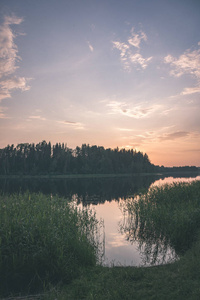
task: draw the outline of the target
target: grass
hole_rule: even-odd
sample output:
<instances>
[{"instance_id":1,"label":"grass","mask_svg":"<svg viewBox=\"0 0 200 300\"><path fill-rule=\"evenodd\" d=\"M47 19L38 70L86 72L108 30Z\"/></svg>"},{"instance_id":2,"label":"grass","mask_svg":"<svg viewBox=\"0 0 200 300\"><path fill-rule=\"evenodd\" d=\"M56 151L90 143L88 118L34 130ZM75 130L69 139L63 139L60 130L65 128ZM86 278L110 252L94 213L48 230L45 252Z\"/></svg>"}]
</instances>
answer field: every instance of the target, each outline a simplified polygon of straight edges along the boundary
<instances>
[{"instance_id":1,"label":"grass","mask_svg":"<svg viewBox=\"0 0 200 300\"><path fill-rule=\"evenodd\" d=\"M121 229L130 241L138 240L142 249L143 247L147 262L152 261L154 265L159 255L159 252L166 253L169 247L175 249L176 254L180 255L184 254L186 250L190 249L193 242L197 240L198 231L200 228L200 182L196 181L189 183L175 183L158 187L152 187L147 193L143 194L138 198L130 199L124 203L123 210L128 213L124 223Z\"/></svg>"},{"instance_id":2,"label":"grass","mask_svg":"<svg viewBox=\"0 0 200 300\"><path fill-rule=\"evenodd\" d=\"M67 282L59 282L48 287L43 294L38 295L38 299L50 300L97 299L101 300L106 299L172 299L188 299L195 300L200 299L200 211L200 182L196 182L175 184L158 188L154 188L144 195L140 195L138 199L130 199L124 208L130 217L125 220L124 227L125 232L131 233L131 237L140 239L141 243L145 243L144 238L147 238L147 244L151 241L153 245L162 241L168 241L178 251L180 259L173 263L165 265L150 267L115 267L109 268L96 265L92 263L86 264L79 268L79 274ZM183 249L181 250L177 240L181 241L181 237L186 240L181 243Z\"/></svg>"},{"instance_id":3,"label":"grass","mask_svg":"<svg viewBox=\"0 0 200 300\"><path fill-rule=\"evenodd\" d=\"M124 210L128 210L129 218L127 218L125 223L127 232L132 235L132 239L137 238L143 243L145 242L149 245L154 245L168 241L179 253L179 260L170 264L158 266L137 268L138 267L118 267L106 268L101 266L89 269L91 271L84 272L74 281L70 285L66 285L59 289L53 290L45 299L57 299L61 300L68 299L135 299L188 299L195 300L200 299L200 214L199 210L200 206L200 182L195 182L189 183L181 183L152 188L149 192L136 199L130 199L125 205ZM181 242L182 250L177 241ZM181 241L181 237L186 240ZM146 255L150 255L147 251Z\"/></svg>"},{"instance_id":4,"label":"grass","mask_svg":"<svg viewBox=\"0 0 200 300\"><path fill-rule=\"evenodd\" d=\"M56 289L42 298L51 300L56 299L60 300L83 299L115 300L126 299L139 299L137 300L146 299L181 299L179 300L185 299L198 300L200 295L200 274L199 267L200 269L199 252L200 244L198 244L193 251L190 251L185 258L173 264L147 268L125 267L117 267L109 268L97 267L92 269L91 271L83 272L79 278L74 281L69 285L64 286ZM198 259L193 258L198 255Z\"/></svg>"},{"instance_id":5,"label":"grass","mask_svg":"<svg viewBox=\"0 0 200 300\"><path fill-rule=\"evenodd\" d=\"M79 211L64 199L56 197L48 197L41 194L31 194L27 193L23 195L1 196L0 199L0 275L1 281L0 292L5 295L11 293L20 292L31 293L43 289L50 284L55 284L59 282L68 283L79 275L80 269L90 266L95 266L99 254L98 240L96 239L98 230L98 224L92 212L86 209Z\"/></svg>"}]
</instances>

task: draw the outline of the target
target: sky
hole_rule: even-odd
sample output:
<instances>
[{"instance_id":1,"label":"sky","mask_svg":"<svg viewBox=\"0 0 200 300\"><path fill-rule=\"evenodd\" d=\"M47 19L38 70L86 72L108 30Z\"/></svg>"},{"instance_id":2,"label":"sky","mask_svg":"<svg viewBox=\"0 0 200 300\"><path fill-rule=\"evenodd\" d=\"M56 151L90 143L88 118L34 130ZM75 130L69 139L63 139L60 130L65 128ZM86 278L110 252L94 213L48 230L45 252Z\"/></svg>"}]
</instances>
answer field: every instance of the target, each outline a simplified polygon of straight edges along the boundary
<instances>
[{"instance_id":1,"label":"sky","mask_svg":"<svg viewBox=\"0 0 200 300\"><path fill-rule=\"evenodd\" d=\"M148 154L150 161L157 165L171 166L200 165L200 0L61 0L1 0L0 5L0 148L21 143L38 143L44 140L53 143L65 143L72 149L83 144L103 146L107 148L117 148L134 149Z\"/></svg>"}]
</instances>

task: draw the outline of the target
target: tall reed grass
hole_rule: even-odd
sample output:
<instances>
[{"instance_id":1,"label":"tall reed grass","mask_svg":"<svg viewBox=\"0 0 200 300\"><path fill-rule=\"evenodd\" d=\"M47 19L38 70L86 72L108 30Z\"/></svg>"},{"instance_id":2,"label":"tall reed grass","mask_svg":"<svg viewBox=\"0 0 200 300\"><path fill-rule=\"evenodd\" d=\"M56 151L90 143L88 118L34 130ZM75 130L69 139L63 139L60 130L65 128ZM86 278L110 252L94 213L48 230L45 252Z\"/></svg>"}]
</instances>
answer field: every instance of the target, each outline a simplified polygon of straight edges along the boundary
<instances>
[{"instance_id":1,"label":"tall reed grass","mask_svg":"<svg viewBox=\"0 0 200 300\"><path fill-rule=\"evenodd\" d=\"M84 209L80 211L65 199L56 197L46 196L42 194L32 194L28 193L8 196L0 196L0 274L1 294L24 291L25 292L34 292L43 288L50 283L55 283L62 282L67 283L78 276L80 268L96 265L99 255L99 248L97 235L99 226L94 214L90 210Z\"/></svg>"},{"instance_id":2,"label":"tall reed grass","mask_svg":"<svg viewBox=\"0 0 200 300\"><path fill-rule=\"evenodd\" d=\"M129 199L122 207L126 215L124 222L121 227L121 229L126 235L128 240L133 241L137 240L140 244L140 248L143 249L143 253L145 256L146 262L154 264L157 260L159 255L162 254L164 259L169 249L174 249L177 255L183 255L192 245L197 239L198 233L200 229L200 181L196 181L189 183L175 183L158 187L151 187L148 192L137 197Z\"/></svg>"}]
</instances>

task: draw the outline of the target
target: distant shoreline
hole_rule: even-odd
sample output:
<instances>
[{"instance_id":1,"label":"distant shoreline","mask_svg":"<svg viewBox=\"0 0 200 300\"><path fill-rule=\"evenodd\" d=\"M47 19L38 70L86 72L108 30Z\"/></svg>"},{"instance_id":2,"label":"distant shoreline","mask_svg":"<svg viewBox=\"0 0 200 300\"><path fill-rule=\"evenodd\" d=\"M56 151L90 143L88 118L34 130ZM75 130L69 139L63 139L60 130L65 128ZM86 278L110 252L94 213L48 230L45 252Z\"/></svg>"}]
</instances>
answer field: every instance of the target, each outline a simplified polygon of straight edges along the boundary
<instances>
[{"instance_id":1,"label":"distant shoreline","mask_svg":"<svg viewBox=\"0 0 200 300\"><path fill-rule=\"evenodd\" d=\"M176 175L176 176L180 174L180 176L183 175L196 175L196 176L200 175L199 171L182 171L177 172L171 172L143 173L128 173L122 174L124 173L114 174L48 174L40 175L16 174L0 175L0 179L40 179L38 178L45 179L75 179L94 178L116 178L125 177L146 176L166 176L164 175L171 176Z\"/></svg>"}]
</instances>

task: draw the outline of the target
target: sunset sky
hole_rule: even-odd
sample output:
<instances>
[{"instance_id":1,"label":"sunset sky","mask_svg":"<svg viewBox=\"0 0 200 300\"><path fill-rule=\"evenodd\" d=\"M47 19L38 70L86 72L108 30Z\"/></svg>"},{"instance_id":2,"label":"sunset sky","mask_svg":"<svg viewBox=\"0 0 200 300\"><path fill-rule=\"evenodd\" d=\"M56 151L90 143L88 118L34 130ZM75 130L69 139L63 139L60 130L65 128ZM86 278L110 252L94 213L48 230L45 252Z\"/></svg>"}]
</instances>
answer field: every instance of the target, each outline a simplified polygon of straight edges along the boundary
<instances>
[{"instance_id":1,"label":"sunset sky","mask_svg":"<svg viewBox=\"0 0 200 300\"><path fill-rule=\"evenodd\" d=\"M166 166L193 165L200 166L200 1L193 0L62 0L1 0L0 5L0 149L10 144L40 142L44 140L53 144L57 142L66 143L68 147L73 148L86 144L103 146L107 148L131 148L147 153L152 163Z\"/></svg>"}]
</instances>

